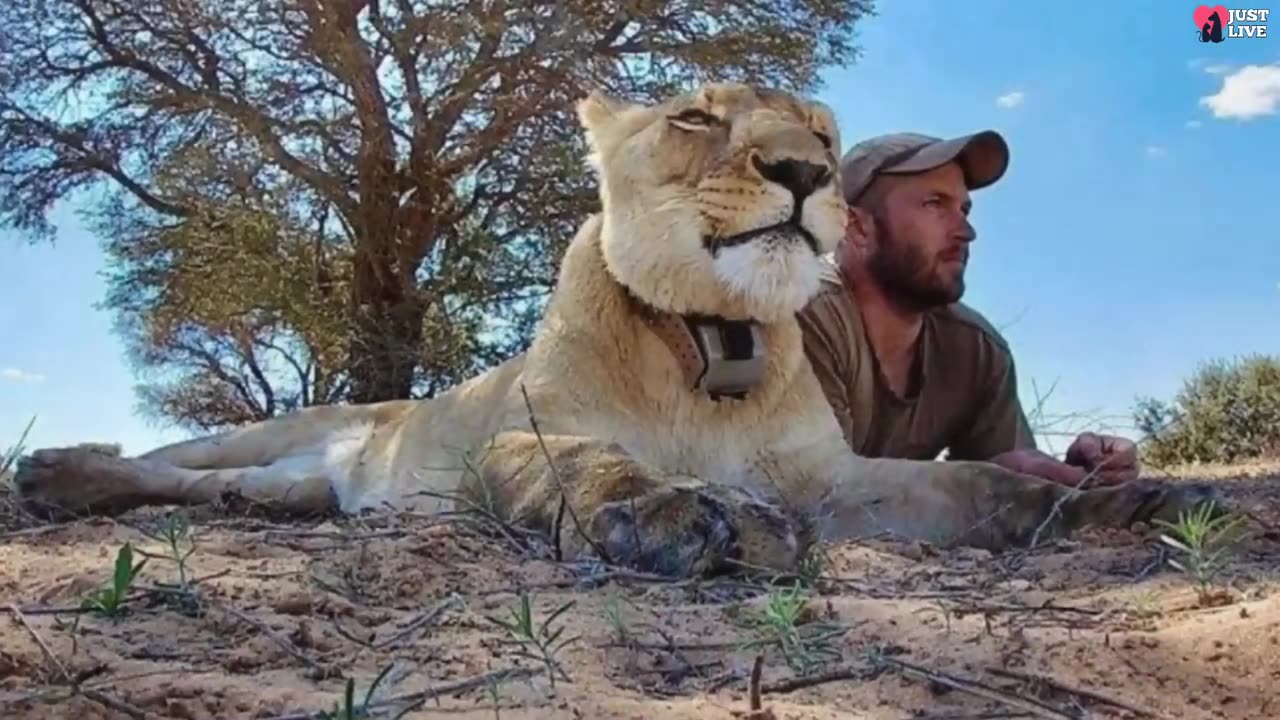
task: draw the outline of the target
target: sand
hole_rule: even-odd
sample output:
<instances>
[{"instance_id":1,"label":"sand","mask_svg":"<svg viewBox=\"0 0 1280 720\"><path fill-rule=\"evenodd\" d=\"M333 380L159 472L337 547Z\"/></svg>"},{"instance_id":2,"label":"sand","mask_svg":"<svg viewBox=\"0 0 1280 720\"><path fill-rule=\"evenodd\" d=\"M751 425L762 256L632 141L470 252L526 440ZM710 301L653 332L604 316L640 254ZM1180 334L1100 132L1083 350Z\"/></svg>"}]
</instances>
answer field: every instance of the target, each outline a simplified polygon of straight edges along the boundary
<instances>
[{"instance_id":1,"label":"sand","mask_svg":"<svg viewBox=\"0 0 1280 720\"><path fill-rule=\"evenodd\" d=\"M436 519L395 514L285 522L242 507L180 508L190 524L185 590L170 548L152 536L173 508L149 508L118 516L47 525L13 512L0 517L0 596L8 615L0 630L0 717L33 719L318 717L339 707L349 677L358 708L376 674L388 669L368 717L389 717L412 704L404 718L748 718L752 670L759 655L760 718L1242 718L1280 716L1280 466L1257 465L1181 472L1215 479L1249 516L1246 531L1205 593L1166 560L1179 557L1151 528L1090 533L1031 552L950 551L882 538L826 548L820 576L805 578L725 578L671 582L596 566L557 563L546 545L471 517ZM146 561L121 611L113 616L78 609L85 593L109 585L118 550L127 543ZM556 638L553 685L543 658L490 618L511 618L527 598L535 627L570 602L550 624Z\"/></svg>"}]
</instances>

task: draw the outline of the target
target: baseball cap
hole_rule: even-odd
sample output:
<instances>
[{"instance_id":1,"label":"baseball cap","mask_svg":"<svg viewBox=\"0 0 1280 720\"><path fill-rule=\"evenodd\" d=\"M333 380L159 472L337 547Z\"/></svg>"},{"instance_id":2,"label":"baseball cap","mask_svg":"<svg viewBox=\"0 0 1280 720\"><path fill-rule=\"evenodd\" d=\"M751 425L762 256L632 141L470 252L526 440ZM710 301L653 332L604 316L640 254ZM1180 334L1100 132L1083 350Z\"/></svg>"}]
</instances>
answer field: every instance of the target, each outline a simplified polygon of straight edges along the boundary
<instances>
[{"instance_id":1,"label":"baseball cap","mask_svg":"<svg viewBox=\"0 0 1280 720\"><path fill-rule=\"evenodd\" d=\"M845 153L840 162L842 188L846 201L852 203L866 191L877 176L884 174L909 174L931 170L954 160L962 167L968 189L975 190L993 184L1005 173L1009 162L1009 148L1003 137L995 130L985 130L973 134L947 139L915 133L897 133L877 136L856 144Z\"/></svg>"}]
</instances>

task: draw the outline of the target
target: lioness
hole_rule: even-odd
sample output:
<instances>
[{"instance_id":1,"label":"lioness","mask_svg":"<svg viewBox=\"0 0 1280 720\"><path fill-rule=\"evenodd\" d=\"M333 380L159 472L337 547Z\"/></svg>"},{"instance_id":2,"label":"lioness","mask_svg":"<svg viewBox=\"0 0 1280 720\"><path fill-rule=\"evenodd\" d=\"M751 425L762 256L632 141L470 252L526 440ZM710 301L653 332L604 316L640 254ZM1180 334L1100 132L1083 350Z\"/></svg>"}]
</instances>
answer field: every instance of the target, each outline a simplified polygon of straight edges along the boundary
<instances>
[{"instance_id":1,"label":"lioness","mask_svg":"<svg viewBox=\"0 0 1280 720\"><path fill-rule=\"evenodd\" d=\"M38 451L22 463L17 480L23 494L49 504L113 512L144 503L200 503L229 491L306 512L335 505L347 513L386 505L440 510L454 491L536 529L555 528L562 497L569 503L559 524L562 546L569 555L595 553L612 562L670 575L712 572L737 564L786 570L795 565L810 543L886 532L945 545L961 543L996 549L1092 524L1117 526L1174 513L1205 499L1211 491L1199 486L1130 485L1079 492L984 463L866 459L851 452L804 354L795 316L819 287L821 259L841 238L847 213L836 179L837 125L827 106L785 93L734 84L712 84L653 106L636 105L594 93L576 106L600 181L601 212L585 220L565 254L553 295L529 351L428 401L317 407L222 434L181 442L129 460L87 447Z\"/></svg>"}]
</instances>

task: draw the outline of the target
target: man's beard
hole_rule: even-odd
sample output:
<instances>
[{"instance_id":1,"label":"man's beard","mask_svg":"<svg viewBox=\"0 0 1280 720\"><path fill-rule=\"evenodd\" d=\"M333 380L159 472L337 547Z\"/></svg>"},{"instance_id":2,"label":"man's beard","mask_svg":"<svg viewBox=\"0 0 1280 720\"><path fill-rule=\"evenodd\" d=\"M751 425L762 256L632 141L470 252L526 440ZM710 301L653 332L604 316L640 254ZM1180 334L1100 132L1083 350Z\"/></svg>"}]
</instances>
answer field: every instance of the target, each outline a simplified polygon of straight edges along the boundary
<instances>
[{"instance_id":1,"label":"man's beard","mask_svg":"<svg viewBox=\"0 0 1280 720\"><path fill-rule=\"evenodd\" d=\"M936 259L925 256L915 246L897 241L884 222L878 222L877 234L879 242L868 261L868 268L891 300L905 310L919 312L958 301L963 295L965 288L962 268L952 281L938 276Z\"/></svg>"}]
</instances>

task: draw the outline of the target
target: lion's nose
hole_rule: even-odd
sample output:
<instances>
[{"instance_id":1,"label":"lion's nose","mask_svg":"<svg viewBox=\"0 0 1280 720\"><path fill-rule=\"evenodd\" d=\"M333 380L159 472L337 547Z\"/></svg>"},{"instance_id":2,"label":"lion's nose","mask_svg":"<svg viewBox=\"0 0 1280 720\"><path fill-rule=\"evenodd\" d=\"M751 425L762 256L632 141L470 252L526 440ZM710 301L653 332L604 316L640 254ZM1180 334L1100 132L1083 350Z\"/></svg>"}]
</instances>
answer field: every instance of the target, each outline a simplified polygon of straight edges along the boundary
<instances>
[{"instance_id":1,"label":"lion's nose","mask_svg":"<svg viewBox=\"0 0 1280 720\"><path fill-rule=\"evenodd\" d=\"M767 180L785 187L799 200L808 196L828 182L831 174L829 169L825 166L805 161L795 160L785 160L766 162L756 155L752 159L756 170Z\"/></svg>"}]
</instances>

